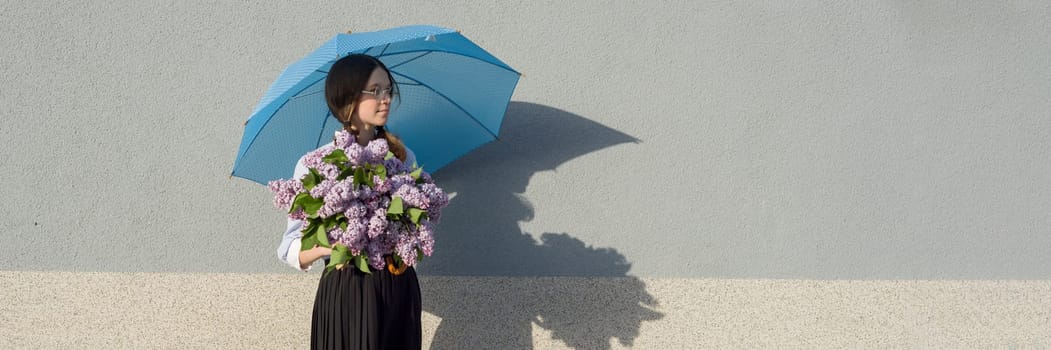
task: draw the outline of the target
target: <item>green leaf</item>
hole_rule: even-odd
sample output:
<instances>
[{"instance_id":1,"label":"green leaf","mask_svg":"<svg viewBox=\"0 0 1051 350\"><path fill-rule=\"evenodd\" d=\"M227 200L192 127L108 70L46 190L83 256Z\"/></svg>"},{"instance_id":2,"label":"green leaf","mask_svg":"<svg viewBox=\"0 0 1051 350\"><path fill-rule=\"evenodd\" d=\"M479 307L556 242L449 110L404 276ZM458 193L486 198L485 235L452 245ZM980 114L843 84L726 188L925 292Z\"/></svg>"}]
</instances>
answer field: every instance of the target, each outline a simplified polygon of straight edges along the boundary
<instances>
[{"instance_id":1,"label":"green leaf","mask_svg":"<svg viewBox=\"0 0 1051 350\"><path fill-rule=\"evenodd\" d=\"M346 263L352 259L346 247L342 245L338 244L333 246L329 262L327 266L329 268L333 268L340 264Z\"/></svg>"},{"instance_id":2,"label":"green leaf","mask_svg":"<svg viewBox=\"0 0 1051 350\"><path fill-rule=\"evenodd\" d=\"M421 216L426 216L426 211L418 208L409 208L408 211L409 216L410 214L410 219L413 223L414 224L419 225L419 222L421 218Z\"/></svg>"},{"instance_id":3,"label":"green leaf","mask_svg":"<svg viewBox=\"0 0 1051 350\"><path fill-rule=\"evenodd\" d=\"M369 187L374 187L373 174L374 176L374 168L370 167L369 168L369 169L365 171L364 177L364 181L363 183Z\"/></svg>"},{"instance_id":4,"label":"green leaf","mask_svg":"<svg viewBox=\"0 0 1051 350\"><path fill-rule=\"evenodd\" d=\"M327 230L324 222L323 222L314 218L303 232L303 236L301 240L301 245L303 250L310 249L316 245L326 247L331 247L327 237Z\"/></svg>"},{"instance_id":5,"label":"green leaf","mask_svg":"<svg viewBox=\"0 0 1051 350\"><path fill-rule=\"evenodd\" d=\"M326 225L322 224L317 226L317 231L314 236L320 246L325 247L331 247L331 244L327 236L327 229Z\"/></svg>"},{"instance_id":6,"label":"green leaf","mask_svg":"<svg viewBox=\"0 0 1051 350\"><path fill-rule=\"evenodd\" d=\"M388 160L394 157L395 156L393 152L389 151L388 151L384 158L384 160Z\"/></svg>"},{"instance_id":7,"label":"green leaf","mask_svg":"<svg viewBox=\"0 0 1051 350\"><path fill-rule=\"evenodd\" d=\"M393 259L395 266L401 266L403 261L399 254L393 254Z\"/></svg>"},{"instance_id":8,"label":"green leaf","mask_svg":"<svg viewBox=\"0 0 1051 350\"><path fill-rule=\"evenodd\" d=\"M338 226L341 221L345 219L345 217L343 213L336 213L336 214L327 218L325 218L325 226L328 228L332 228Z\"/></svg>"},{"instance_id":9,"label":"green leaf","mask_svg":"<svg viewBox=\"0 0 1051 350\"><path fill-rule=\"evenodd\" d=\"M381 165L377 166L373 173L374 173L374 175L378 176L382 179L387 179L387 172L385 166Z\"/></svg>"},{"instance_id":10,"label":"green leaf","mask_svg":"<svg viewBox=\"0 0 1051 350\"><path fill-rule=\"evenodd\" d=\"M415 249L417 256L416 260L417 264L423 260L425 256L420 248L415 248Z\"/></svg>"},{"instance_id":11,"label":"green leaf","mask_svg":"<svg viewBox=\"0 0 1051 350\"><path fill-rule=\"evenodd\" d=\"M349 159L345 153L342 149L336 149L328 155L322 158L322 162L323 161L327 163L336 165L340 165L349 161Z\"/></svg>"},{"instance_id":12,"label":"green leaf","mask_svg":"<svg viewBox=\"0 0 1051 350\"><path fill-rule=\"evenodd\" d=\"M343 220L343 226L346 226L345 217L342 213L338 213L322 220L315 226L316 233L314 233L319 244L324 247L333 247L327 236L327 231L330 229L340 225L341 220Z\"/></svg>"},{"instance_id":13,"label":"green leaf","mask_svg":"<svg viewBox=\"0 0 1051 350\"><path fill-rule=\"evenodd\" d=\"M404 213L403 204L402 200L400 196L393 196L389 207L387 212L390 216L390 214L400 214Z\"/></svg>"},{"instance_id":14,"label":"green leaf","mask_svg":"<svg viewBox=\"0 0 1051 350\"><path fill-rule=\"evenodd\" d=\"M324 205L324 201L321 199L314 198L307 193L300 193L294 201L292 207L293 211L298 206L302 206L304 212L308 214L309 217L316 217L316 212Z\"/></svg>"},{"instance_id":15,"label":"green leaf","mask_svg":"<svg viewBox=\"0 0 1051 350\"><path fill-rule=\"evenodd\" d=\"M366 179L366 175L364 167L359 167L357 168L356 168L353 174L353 181L354 185L362 185L366 184L365 177Z\"/></svg>"},{"instance_id":16,"label":"green leaf","mask_svg":"<svg viewBox=\"0 0 1051 350\"><path fill-rule=\"evenodd\" d=\"M337 175L337 180L343 180L355 174L356 168L354 167L347 167L343 169L342 169L338 176Z\"/></svg>"},{"instance_id":17,"label":"green leaf","mask_svg":"<svg viewBox=\"0 0 1051 350\"><path fill-rule=\"evenodd\" d=\"M311 249L318 244L317 239L316 241L315 236L311 236L310 238L305 238L307 237L302 238L301 243L301 251L303 251Z\"/></svg>"},{"instance_id":18,"label":"green leaf","mask_svg":"<svg viewBox=\"0 0 1051 350\"><path fill-rule=\"evenodd\" d=\"M416 170L415 170L410 174L414 180L418 180L420 177L422 173L423 169L421 168L416 168Z\"/></svg>"},{"instance_id":19,"label":"green leaf","mask_svg":"<svg viewBox=\"0 0 1051 350\"><path fill-rule=\"evenodd\" d=\"M288 212L291 213L302 206L301 201L305 198L311 196L307 193L299 193L294 199L291 204Z\"/></svg>"},{"instance_id":20,"label":"green leaf","mask_svg":"<svg viewBox=\"0 0 1051 350\"><path fill-rule=\"evenodd\" d=\"M303 236L301 238L301 251L310 249L319 244L316 235L317 221L311 220L307 227L303 232Z\"/></svg>"},{"instance_id":21,"label":"green leaf","mask_svg":"<svg viewBox=\"0 0 1051 350\"><path fill-rule=\"evenodd\" d=\"M368 259L363 253L362 255L358 255L354 257L353 261L356 267L361 271L368 274L371 274L368 264Z\"/></svg>"},{"instance_id":22,"label":"green leaf","mask_svg":"<svg viewBox=\"0 0 1051 350\"><path fill-rule=\"evenodd\" d=\"M308 173L302 180L303 185L306 190L309 191L322 181L322 176L314 168L310 168Z\"/></svg>"},{"instance_id":23,"label":"green leaf","mask_svg":"<svg viewBox=\"0 0 1051 350\"><path fill-rule=\"evenodd\" d=\"M316 233L317 226L321 223L320 220L314 219L307 219L307 224L306 228L302 230L304 238L305 237L311 236Z\"/></svg>"}]
</instances>

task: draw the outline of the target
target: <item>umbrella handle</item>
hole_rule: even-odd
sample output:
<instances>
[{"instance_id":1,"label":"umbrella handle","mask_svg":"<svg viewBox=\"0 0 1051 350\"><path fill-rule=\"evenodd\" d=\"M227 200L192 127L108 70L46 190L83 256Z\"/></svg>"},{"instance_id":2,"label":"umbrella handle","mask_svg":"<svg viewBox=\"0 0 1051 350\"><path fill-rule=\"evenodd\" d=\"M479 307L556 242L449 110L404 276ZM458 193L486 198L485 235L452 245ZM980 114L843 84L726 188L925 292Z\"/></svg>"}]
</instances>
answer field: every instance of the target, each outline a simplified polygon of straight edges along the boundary
<instances>
[{"instance_id":1,"label":"umbrella handle","mask_svg":"<svg viewBox=\"0 0 1051 350\"><path fill-rule=\"evenodd\" d=\"M403 274L407 270L408 266L403 261L400 267L396 267L392 257L388 256L385 259L387 264L387 268L390 273L396 276Z\"/></svg>"}]
</instances>

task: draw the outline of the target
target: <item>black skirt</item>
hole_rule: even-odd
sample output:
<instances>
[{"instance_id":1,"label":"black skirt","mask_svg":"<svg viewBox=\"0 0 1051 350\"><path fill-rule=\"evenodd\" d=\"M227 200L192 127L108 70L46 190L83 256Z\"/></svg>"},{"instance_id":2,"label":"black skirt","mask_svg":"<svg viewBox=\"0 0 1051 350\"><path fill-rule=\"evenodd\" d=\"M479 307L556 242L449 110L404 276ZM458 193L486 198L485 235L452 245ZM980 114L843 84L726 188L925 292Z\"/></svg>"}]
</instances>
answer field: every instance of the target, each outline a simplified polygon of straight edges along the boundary
<instances>
[{"instance_id":1,"label":"black skirt","mask_svg":"<svg viewBox=\"0 0 1051 350\"><path fill-rule=\"evenodd\" d=\"M311 331L311 349L421 349L422 344L421 315L421 294L415 269L409 267L402 275L395 276L385 269L381 270L373 269L371 274L363 273L355 267L350 266L322 275L314 302Z\"/></svg>"}]
</instances>

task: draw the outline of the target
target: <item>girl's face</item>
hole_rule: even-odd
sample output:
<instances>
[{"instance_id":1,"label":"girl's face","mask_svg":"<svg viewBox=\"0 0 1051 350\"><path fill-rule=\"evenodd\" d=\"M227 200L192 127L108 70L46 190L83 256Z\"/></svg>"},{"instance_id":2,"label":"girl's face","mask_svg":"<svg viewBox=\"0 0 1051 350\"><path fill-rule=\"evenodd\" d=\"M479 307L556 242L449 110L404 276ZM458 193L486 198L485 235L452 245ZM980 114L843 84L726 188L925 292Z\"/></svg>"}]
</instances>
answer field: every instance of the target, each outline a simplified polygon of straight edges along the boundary
<instances>
[{"instance_id":1,"label":"girl's face","mask_svg":"<svg viewBox=\"0 0 1051 350\"><path fill-rule=\"evenodd\" d=\"M369 129L386 124L390 109L390 105L392 97L392 84L385 70L379 67L373 70L365 87L359 98L357 105L352 116L352 122L356 121L362 124L361 126Z\"/></svg>"}]
</instances>

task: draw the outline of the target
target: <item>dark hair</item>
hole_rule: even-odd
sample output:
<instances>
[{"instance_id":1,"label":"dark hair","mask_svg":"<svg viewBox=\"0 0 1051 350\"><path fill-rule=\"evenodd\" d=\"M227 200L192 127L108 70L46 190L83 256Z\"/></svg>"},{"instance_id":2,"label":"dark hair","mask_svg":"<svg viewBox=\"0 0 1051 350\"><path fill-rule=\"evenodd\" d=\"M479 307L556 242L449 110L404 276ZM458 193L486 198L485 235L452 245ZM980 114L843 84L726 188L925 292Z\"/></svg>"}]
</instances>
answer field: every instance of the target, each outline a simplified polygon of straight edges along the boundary
<instances>
[{"instance_id":1,"label":"dark hair","mask_svg":"<svg viewBox=\"0 0 1051 350\"><path fill-rule=\"evenodd\" d=\"M378 67L384 70L391 82L392 98L398 95L398 87L390 72L382 62L371 56L363 54L352 54L337 60L330 69L325 82L325 98L332 116L342 123L345 129L356 136L359 131L352 127L349 120L366 85L373 71ZM392 153L402 161L406 161L406 153L404 145L400 139L395 135L386 131L383 126L377 126L377 135L386 139Z\"/></svg>"}]
</instances>

